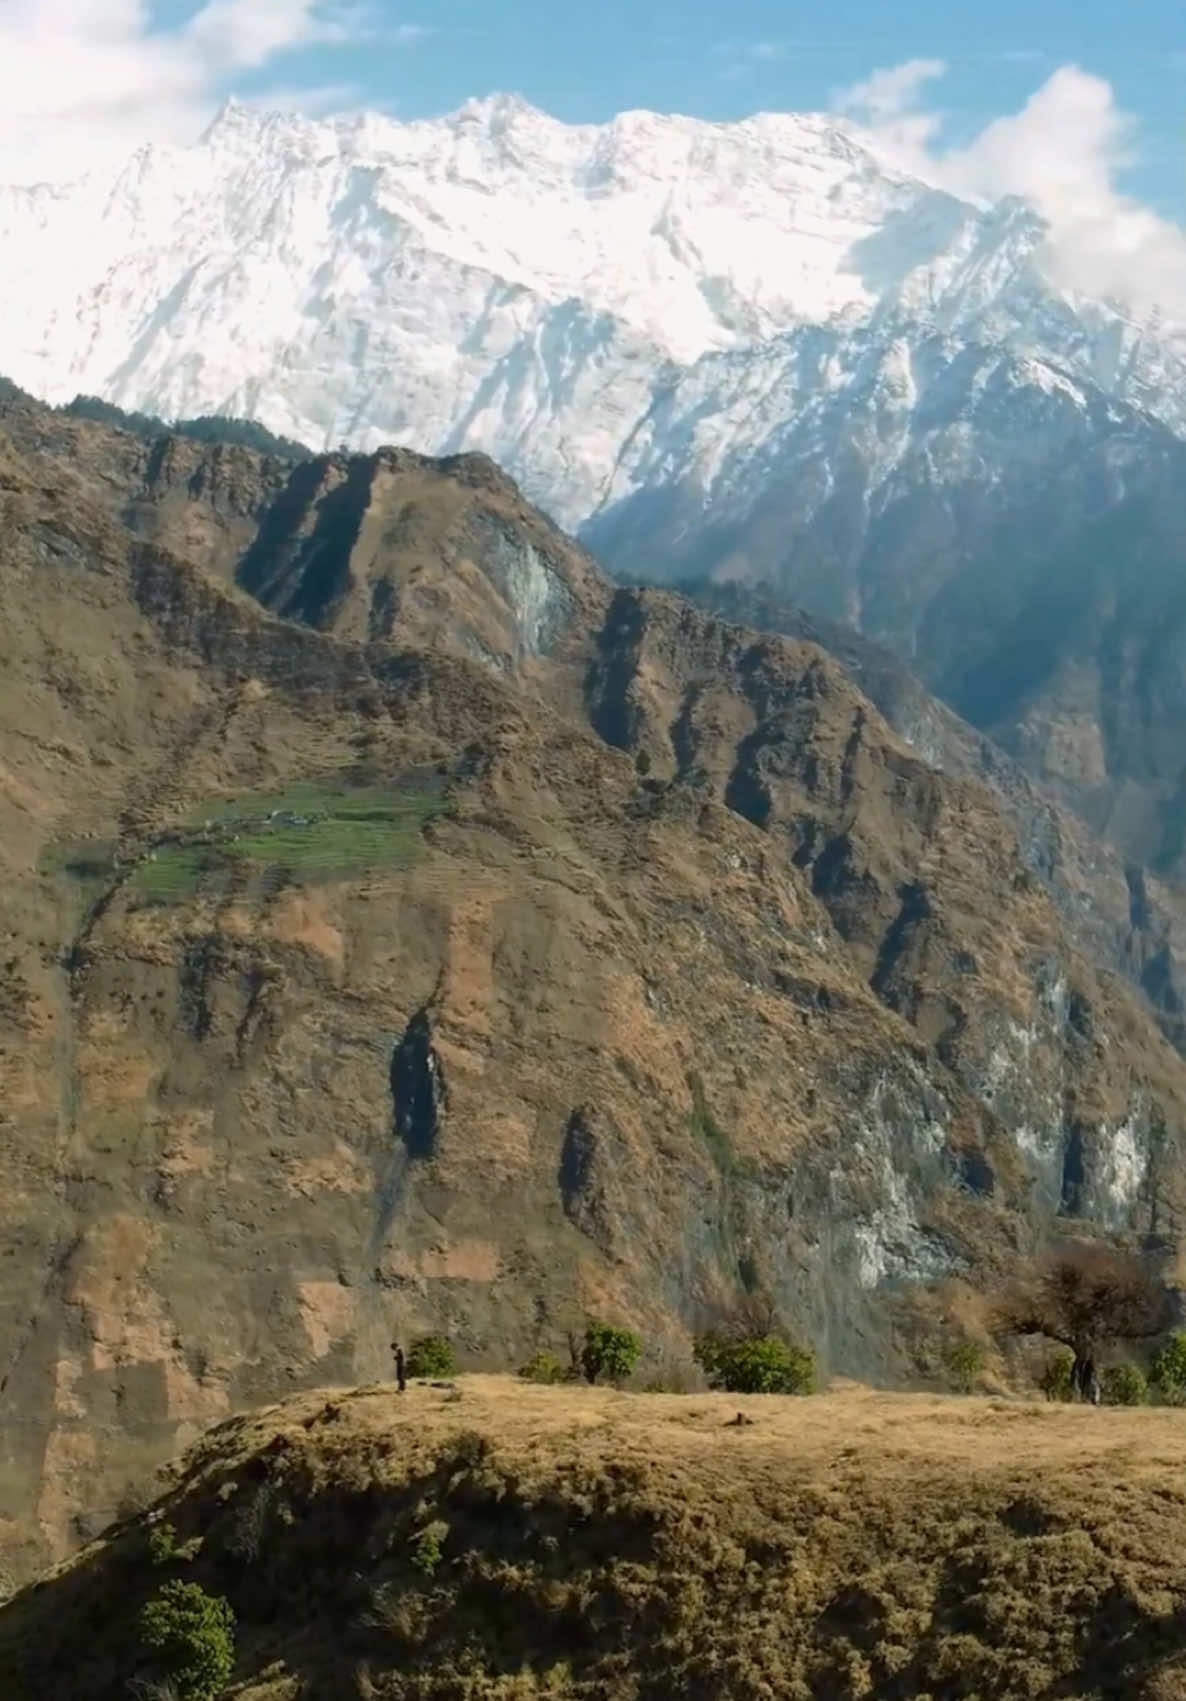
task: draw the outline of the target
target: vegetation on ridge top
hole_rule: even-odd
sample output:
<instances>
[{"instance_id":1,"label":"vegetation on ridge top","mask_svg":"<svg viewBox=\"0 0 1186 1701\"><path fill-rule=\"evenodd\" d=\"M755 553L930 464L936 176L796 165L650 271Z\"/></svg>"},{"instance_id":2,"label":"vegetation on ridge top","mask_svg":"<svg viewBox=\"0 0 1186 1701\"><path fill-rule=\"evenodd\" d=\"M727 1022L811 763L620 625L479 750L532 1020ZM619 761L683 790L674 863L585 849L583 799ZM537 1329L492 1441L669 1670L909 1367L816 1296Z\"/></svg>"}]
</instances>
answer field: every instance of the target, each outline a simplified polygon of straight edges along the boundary
<instances>
[{"instance_id":1,"label":"vegetation on ridge top","mask_svg":"<svg viewBox=\"0 0 1186 1701\"><path fill-rule=\"evenodd\" d=\"M125 1701L130 1686L177 1681L179 1671L221 1674L233 1615L235 1693L243 1701L532 1701L661 1701L675 1693L731 1701L904 1701L1113 1701L1178 1701L1186 1692L1186 1564L1180 1539L1186 1442L1174 1412L1111 1412L852 1391L804 1401L713 1395L673 1398L473 1377L449 1391L417 1386L402 1400L386 1387L312 1394L218 1425L189 1453L163 1502L180 1538L163 1563L149 1552L154 1511L125 1520L59 1574L0 1608L0 1663L14 1701ZM171 1640L167 1672L142 1629L163 1617Z\"/></svg>"},{"instance_id":2,"label":"vegetation on ridge top","mask_svg":"<svg viewBox=\"0 0 1186 1701\"><path fill-rule=\"evenodd\" d=\"M148 438L172 434L206 442L236 445L293 462L310 459L314 452L298 441L273 433L257 421L226 415L204 415L168 423L158 416L127 410L93 395L80 394L59 410L64 413L108 425Z\"/></svg>"}]
</instances>

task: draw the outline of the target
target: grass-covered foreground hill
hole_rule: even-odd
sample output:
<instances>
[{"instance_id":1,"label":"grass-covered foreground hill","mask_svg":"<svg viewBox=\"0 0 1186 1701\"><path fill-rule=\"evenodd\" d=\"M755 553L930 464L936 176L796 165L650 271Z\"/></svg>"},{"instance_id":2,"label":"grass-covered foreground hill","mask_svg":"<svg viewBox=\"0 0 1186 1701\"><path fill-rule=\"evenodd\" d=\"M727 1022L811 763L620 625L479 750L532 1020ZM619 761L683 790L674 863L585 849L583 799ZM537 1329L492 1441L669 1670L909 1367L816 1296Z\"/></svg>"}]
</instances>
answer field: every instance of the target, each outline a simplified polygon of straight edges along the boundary
<instances>
[{"instance_id":1,"label":"grass-covered foreground hill","mask_svg":"<svg viewBox=\"0 0 1186 1701\"><path fill-rule=\"evenodd\" d=\"M1186 1426L1175 1410L1133 1412L847 1392L809 1399L636 1395L467 1377L454 1387L414 1385L403 1399L386 1387L312 1394L219 1425L187 1457L158 1505L115 1528L0 1612L0 1674L13 1701L115 1701L132 1693L167 1695L168 1659L145 1644L146 1604L201 1591L234 1641L229 1693L248 1701L360 1701L542 1696L655 1701L676 1697L1008 1701L1110 1697L1162 1701L1186 1695Z\"/></svg>"}]
</instances>

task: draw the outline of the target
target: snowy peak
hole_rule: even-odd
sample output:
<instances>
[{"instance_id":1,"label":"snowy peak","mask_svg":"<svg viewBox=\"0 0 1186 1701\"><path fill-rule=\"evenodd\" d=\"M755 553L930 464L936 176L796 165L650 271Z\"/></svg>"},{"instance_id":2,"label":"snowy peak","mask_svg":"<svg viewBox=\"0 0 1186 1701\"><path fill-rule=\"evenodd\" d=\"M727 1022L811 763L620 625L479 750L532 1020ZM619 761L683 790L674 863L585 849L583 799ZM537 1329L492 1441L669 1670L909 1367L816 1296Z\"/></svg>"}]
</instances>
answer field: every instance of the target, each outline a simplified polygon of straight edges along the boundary
<instances>
[{"instance_id":1,"label":"snowy peak","mask_svg":"<svg viewBox=\"0 0 1186 1701\"><path fill-rule=\"evenodd\" d=\"M259 112L233 97L228 97L198 140L198 147L214 147L228 137L238 136L256 129L258 125Z\"/></svg>"},{"instance_id":2,"label":"snowy peak","mask_svg":"<svg viewBox=\"0 0 1186 1701\"><path fill-rule=\"evenodd\" d=\"M517 123L530 122L556 127L555 122L517 93L495 93L487 96L472 98L451 114L448 121L455 127L476 124L491 132L504 133Z\"/></svg>"},{"instance_id":3,"label":"snowy peak","mask_svg":"<svg viewBox=\"0 0 1186 1701\"><path fill-rule=\"evenodd\" d=\"M843 338L901 325L1010 349L1068 369L1186 428L1186 338L1126 322L1106 304L1071 302L1042 276L1042 221L1017 201L979 207L895 171L859 132L827 115L764 113L734 124L630 111L603 125L566 125L512 94L475 99L442 119L406 123L376 112L320 121L229 102L193 148L145 147L118 174L35 191L0 189L0 237L24 262L4 283L0 371L52 401L85 391L169 417L214 412L247 415L316 447L399 442L431 454L477 448L497 458L565 523L580 524L602 504L672 392L728 372L735 357L760 370L762 351L794 332L816 330L835 345L815 381L846 365ZM805 403L800 385L754 398L755 417ZM737 423L735 454L768 439L767 425L747 439L745 415ZM670 442L661 464L678 469L684 446Z\"/></svg>"}]
</instances>

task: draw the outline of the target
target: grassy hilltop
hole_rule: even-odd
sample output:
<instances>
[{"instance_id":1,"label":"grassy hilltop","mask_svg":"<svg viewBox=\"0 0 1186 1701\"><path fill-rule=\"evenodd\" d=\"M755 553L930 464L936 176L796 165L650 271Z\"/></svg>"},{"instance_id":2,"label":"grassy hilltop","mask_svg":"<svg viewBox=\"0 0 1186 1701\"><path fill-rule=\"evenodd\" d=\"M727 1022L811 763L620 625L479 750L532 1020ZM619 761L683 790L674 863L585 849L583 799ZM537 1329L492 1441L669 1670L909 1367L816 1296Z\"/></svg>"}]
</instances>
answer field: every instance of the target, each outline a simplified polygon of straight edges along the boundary
<instances>
[{"instance_id":1,"label":"grassy hilltop","mask_svg":"<svg viewBox=\"0 0 1186 1701\"><path fill-rule=\"evenodd\" d=\"M220 1424L186 1457L157 1506L128 1519L0 1612L0 1670L15 1701L113 1701L130 1693L167 1697L143 1638L144 1602L181 1580L228 1601L235 1617L233 1694L249 1701L380 1701L543 1696L654 1701L675 1697L1010 1701L1107 1697L1170 1701L1186 1692L1186 1424L1177 1410L1103 1410L846 1390L811 1399L638 1395L467 1376L452 1386L414 1385L403 1399L386 1387L308 1395Z\"/></svg>"}]
</instances>

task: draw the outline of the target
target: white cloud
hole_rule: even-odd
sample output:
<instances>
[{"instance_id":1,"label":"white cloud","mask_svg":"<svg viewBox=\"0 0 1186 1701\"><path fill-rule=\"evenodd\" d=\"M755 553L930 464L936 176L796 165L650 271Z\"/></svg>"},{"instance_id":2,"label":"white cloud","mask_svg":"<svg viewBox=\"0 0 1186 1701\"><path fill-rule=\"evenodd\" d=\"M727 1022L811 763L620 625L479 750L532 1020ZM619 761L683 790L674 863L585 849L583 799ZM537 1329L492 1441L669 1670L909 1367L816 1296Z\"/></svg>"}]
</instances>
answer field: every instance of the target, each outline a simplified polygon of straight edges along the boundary
<instances>
[{"instance_id":1,"label":"white cloud","mask_svg":"<svg viewBox=\"0 0 1186 1701\"><path fill-rule=\"evenodd\" d=\"M942 114L919 104L923 90L946 70L938 61L917 61L881 71L839 97L837 105L870 131L875 145L899 167L962 196L988 201L1012 194L1029 202L1050 225L1046 267L1060 285L1089 294L1115 296L1145 310L1158 303L1180 316L1186 314L1186 232L1119 189L1120 176L1136 157L1137 125L1117 104L1110 84L1072 64L1057 69L1016 113L994 119L966 146L947 149L941 145Z\"/></svg>"},{"instance_id":2,"label":"white cloud","mask_svg":"<svg viewBox=\"0 0 1186 1701\"><path fill-rule=\"evenodd\" d=\"M237 93L234 98L236 105L265 114L280 112L314 118L352 116L365 111L386 110L372 101L362 101L357 85L347 82L319 85L269 84L266 89L248 94Z\"/></svg>"},{"instance_id":3,"label":"white cloud","mask_svg":"<svg viewBox=\"0 0 1186 1701\"><path fill-rule=\"evenodd\" d=\"M334 42L347 38L346 20L312 0L207 0L180 33L183 50L203 66L230 72L260 69L279 54L312 45Z\"/></svg>"},{"instance_id":4,"label":"white cloud","mask_svg":"<svg viewBox=\"0 0 1186 1701\"><path fill-rule=\"evenodd\" d=\"M185 18L166 26L158 24L152 0L0 0L0 181L23 182L60 177L83 167L116 162L147 140L187 142L200 133L237 77L264 71L301 49L342 45L365 38L375 27L370 13L352 0L195 0ZM325 108L339 89L329 83L320 90L303 90L302 105ZM415 38L415 26L403 25L388 32L390 39L408 46Z\"/></svg>"},{"instance_id":5,"label":"white cloud","mask_svg":"<svg viewBox=\"0 0 1186 1701\"><path fill-rule=\"evenodd\" d=\"M838 98L842 108L867 115L874 122L892 120L916 107L920 93L927 84L945 75L948 68L946 62L938 59L915 58L893 67L877 69L866 79L842 92Z\"/></svg>"},{"instance_id":6,"label":"white cloud","mask_svg":"<svg viewBox=\"0 0 1186 1701\"><path fill-rule=\"evenodd\" d=\"M918 104L921 93L930 83L945 76L948 68L946 62L937 59L915 58L897 66L875 70L870 77L843 91L835 99L839 106L873 128L890 152L912 160L925 154L941 128L942 114L920 110Z\"/></svg>"}]
</instances>

